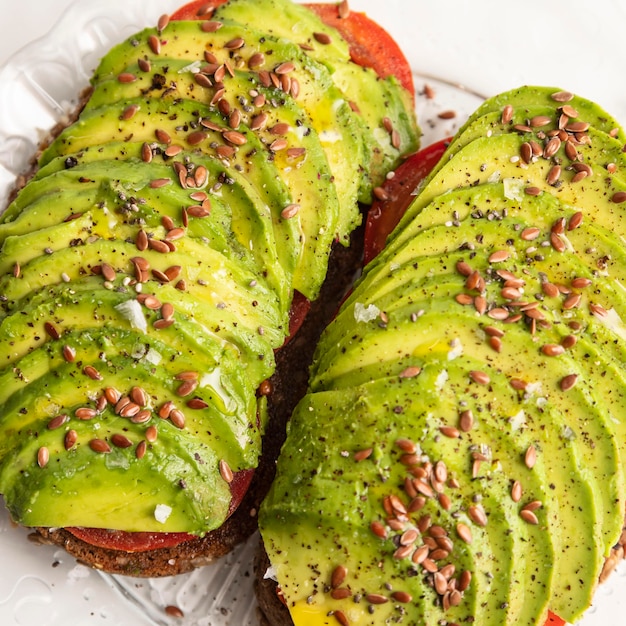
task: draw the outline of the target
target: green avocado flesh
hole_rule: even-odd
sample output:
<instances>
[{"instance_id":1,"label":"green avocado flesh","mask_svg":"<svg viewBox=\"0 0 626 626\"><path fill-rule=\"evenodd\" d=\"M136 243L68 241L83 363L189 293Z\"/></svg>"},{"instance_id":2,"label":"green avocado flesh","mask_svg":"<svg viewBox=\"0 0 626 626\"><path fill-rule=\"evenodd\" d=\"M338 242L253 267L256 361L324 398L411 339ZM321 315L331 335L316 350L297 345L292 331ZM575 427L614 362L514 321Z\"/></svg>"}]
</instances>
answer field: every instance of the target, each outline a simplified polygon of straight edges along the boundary
<instances>
[{"instance_id":1,"label":"green avocado flesh","mask_svg":"<svg viewBox=\"0 0 626 626\"><path fill-rule=\"evenodd\" d=\"M626 492L626 295L624 132L615 120L590 101L547 87L525 87L488 99L457 133L438 165L419 186L415 198L381 254L370 263L318 345L307 394L296 409L279 462L276 481L260 512L261 533L277 580L296 625L333 623L328 616L353 624L418 624L543 625L549 610L574 623L590 605L605 560L622 533Z\"/></svg>"},{"instance_id":2,"label":"green avocado flesh","mask_svg":"<svg viewBox=\"0 0 626 626\"><path fill-rule=\"evenodd\" d=\"M261 3L232 0L212 20L170 22L163 32L148 27L112 49L101 61L92 78L92 89L78 118L44 147L32 177L0 217L0 491L14 520L22 525L49 527L85 526L128 531L205 533L220 526L230 512L232 474L257 467L267 416L267 400L256 393L275 370L274 352L286 341L294 291L314 300L324 280L333 242L346 243L361 217L359 202L370 202L373 190L405 155L417 150L419 134L411 96L394 79L383 79L351 62L347 42L313 13L286 0ZM391 141L390 123L401 140ZM328 41L320 42L313 35L324 32Z\"/></svg>"}]
</instances>

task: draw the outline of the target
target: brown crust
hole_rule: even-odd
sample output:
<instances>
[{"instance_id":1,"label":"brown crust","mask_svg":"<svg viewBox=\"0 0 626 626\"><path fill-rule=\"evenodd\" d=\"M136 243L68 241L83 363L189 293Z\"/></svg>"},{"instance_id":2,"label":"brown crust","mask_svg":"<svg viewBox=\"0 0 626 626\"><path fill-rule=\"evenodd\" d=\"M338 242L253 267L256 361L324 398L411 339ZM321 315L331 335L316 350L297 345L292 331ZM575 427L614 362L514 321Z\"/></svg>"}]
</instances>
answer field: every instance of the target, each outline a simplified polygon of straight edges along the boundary
<instances>
[{"instance_id":1,"label":"brown crust","mask_svg":"<svg viewBox=\"0 0 626 626\"><path fill-rule=\"evenodd\" d=\"M95 547L79 539L66 530L41 528L35 529L42 541L59 545L82 563L106 572L141 577L155 577L179 574L207 564L224 555L249 537L257 528L256 513L274 477L276 459L284 440L286 424L296 404L307 389L309 367L319 335L329 322L337 309L343 296L352 283L362 259L363 226L353 233L349 248L336 244L332 253L327 276L319 299L312 304L310 312L300 330L290 342L276 353L277 369L271 380L272 390L268 398L270 422L263 440L263 450L261 460L249 490L237 510L222 527L200 538L185 542L173 548L162 548L145 552L126 552Z\"/></svg>"}]
</instances>

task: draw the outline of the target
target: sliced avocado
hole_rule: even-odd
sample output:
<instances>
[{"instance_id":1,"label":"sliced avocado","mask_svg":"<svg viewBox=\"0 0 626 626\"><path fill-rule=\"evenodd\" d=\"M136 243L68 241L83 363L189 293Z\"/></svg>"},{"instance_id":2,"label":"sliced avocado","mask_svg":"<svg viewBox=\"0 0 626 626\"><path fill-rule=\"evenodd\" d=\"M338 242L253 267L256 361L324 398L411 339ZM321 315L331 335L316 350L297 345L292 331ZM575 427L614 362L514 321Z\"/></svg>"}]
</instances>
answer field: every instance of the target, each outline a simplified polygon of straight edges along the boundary
<instances>
[{"instance_id":1,"label":"sliced avocado","mask_svg":"<svg viewBox=\"0 0 626 626\"><path fill-rule=\"evenodd\" d=\"M371 200L371 188L381 185L387 172L398 165L398 148L408 153L416 150L419 142L414 116L414 107L412 99L393 77L381 79L369 68L362 67L351 62L349 46L335 30L325 25L318 15L301 5L291 4L286 7L284 3L273 0L232 0L218 7L212 20L230 19L251 27L255 27L257 11L262 11L274 37L295 40L306 50L307 55L329 68L334 83L346 94L351 94L352 105L362 118L370 132L366 148L371 151L370 172L365 172L365 186L361 188L360 199L368 204Z\"/></svg>"},{"instance_id":2,"label":"sliced avocado","mask_svg":"<svg viewBox=\"0 0 626 626\"><path fill-rule=\"evenodd\" d=\"M343 560L354 550L361 562L378 562L365 576L379 575L379 586L384 587L393 555L381 554L380 525L375 525L376 546L354 531L371 523L365 490L354 490L355 477L344 467L334 471L339 496L315 482L343 459L367 486L382 481L389 500L379 520L389 533L389 520L405 511L389 504L407 498L405 481L384 473L394 466L379 448L402 432L405 472L414 457L426 457L432 471L441 458L456 491L443 501L459 517L455 497L484 498L484 517L474 511L469 521L486 530L488 546L469 544L470 557L452 552L450 557L477 567L487 552L499 559L501 584L490 587L475 569L470 587L451 605L442 597L431 612L420 605L429 598L420 589L418 602L383 604L384 619L424 623L544 624L547 609L574 623L591 603L604 562L621 533L625 500L626 375L623 365L626 352L622 202L626 201L621 131L597 106L574 98L569 110L549 95L558 90L527 88L490 100L465 125L434 172L419 187L415 199L382 253L368 265L319 344L311 372L310 392L294 413L275 485L260 513L260 528L296 625L307 623L304 602L320 604L320 611L342 611L349 621L358 617L349 601L332 605L326 595L300 596L292 562L285 573L285 539L279 520L298 526L314 511L316 530L307 530L301 553L324 575L337 564L327 538L343 537ZM530 140L547 142L558 135L562 146L523 161ZM502 123L502 106L513 105L511 119ZM321 583L310 571L299 574ZM437 517L445 525L447 509ZM412 476L430 475L421 468Z\"/></svg>"}]
</instances>

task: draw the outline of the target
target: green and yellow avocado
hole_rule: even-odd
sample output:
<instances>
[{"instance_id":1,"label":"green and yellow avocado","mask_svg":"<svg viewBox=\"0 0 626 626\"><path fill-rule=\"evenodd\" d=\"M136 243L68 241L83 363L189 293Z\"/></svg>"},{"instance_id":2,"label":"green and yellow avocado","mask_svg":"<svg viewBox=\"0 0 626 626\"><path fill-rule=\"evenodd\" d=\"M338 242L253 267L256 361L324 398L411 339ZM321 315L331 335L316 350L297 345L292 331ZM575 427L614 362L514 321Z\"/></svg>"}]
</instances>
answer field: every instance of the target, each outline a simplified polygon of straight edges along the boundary
<instances>
[{"instance_id":1,"label":"green and yellow avocado","mask_svg":"<svg viewBox=\"0 0 626 626\"><path fill-rule=\"evenodd\" d=\"M313 300L319 293L334 240L344 243L360 219L358 201L368 201L387 170L416 148L419 136L410 95L393 79L382 79L350 62L347 44L306 8L281 0L230 0L209 21L171 22L162 29L146 29L109 51L94 74L91 93L76 122L67 127L43 151L35 174L0 218L0 491L15 522L28 526L59 527L80 526L132 531L205 533L220 526L229 513L232 475L257 466L266 420L266 399L256 391L275 369L274 353L286 340L294 290ZM298 21L297 39L256 29L258 15L288 31ZM391 123L401 141L392 141L385 127ZM315 32L330 32L327 43L315 41ZM367 107L383 98L388 105L383 111Z\"/></svg>"},{"instance_id":2,"label":"green and yellow avocado","mask_svg":"<svg viewBox=\"0 0 626 626\"><path fill-rule=\"evenodd\" d=\"M420 624L541 625L549 609L567 621L576 621L591 602L605 560L620 537L625 513L626 428L625 221L626 183L623 129L595 104L567 92L541 87L524 87L487 100L465 124L425 182L382 253L371 262L319 344L311 372L310 389L293 414L273 487L261 510L260 528L274 577L296 624Z\"/></svg>"}]
</instances>

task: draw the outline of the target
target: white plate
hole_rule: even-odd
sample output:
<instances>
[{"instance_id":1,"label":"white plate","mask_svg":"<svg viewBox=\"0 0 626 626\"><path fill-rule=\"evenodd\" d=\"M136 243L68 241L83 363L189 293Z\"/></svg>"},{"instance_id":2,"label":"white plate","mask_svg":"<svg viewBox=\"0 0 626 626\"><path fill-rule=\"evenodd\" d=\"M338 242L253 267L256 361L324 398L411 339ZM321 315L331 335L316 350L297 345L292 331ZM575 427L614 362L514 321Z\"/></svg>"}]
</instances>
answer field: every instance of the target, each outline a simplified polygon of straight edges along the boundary
<instances>
[{"instance_id":1,"label":"white plate","mask_svg":"<svg viewBox=\"0 0 626 626\"><path fill-rule=\"evenodd\" d=\"M352 0L352 9L365 11L389 30L405 52L415 72L420 95L426 83L435 90L436 98L418 97L418 112L425 135L424 143L453 132L481 98L525 83L555 85L596 100L625 125L626 121L626 94L619 82L626 58L621 31L626 20L626 3L619 0L592 3L570 0L566 5L535 0L516 4L493 0L420 2L416 0ZM256 537L227 559L187 575L155 581L101 575L74 562L61 549L29 543L26 531L11 526L0 502L0 622L3 626L145 626L149 625L214 626L256 626L252 581L251 556ZM36 32L55 22L70 0L38 0L35 9L32 3L0 0L4 18L0 26L0 60L11 57L0 71L0 207L17 173L24 169L41 136L72 107L78 92L86 83L102 52L139 28L155 23L159 15L176 9L179 0L76 0L45 37L29 43ZM622 567L598 592L596 602L578 626L604 626L622 623L626 607L626 567ZM184 619L168 616L166 606L178 606L185 614ZM441 111L456 111L454 119L440 120Z\"/></svg>"}]
</instances>

